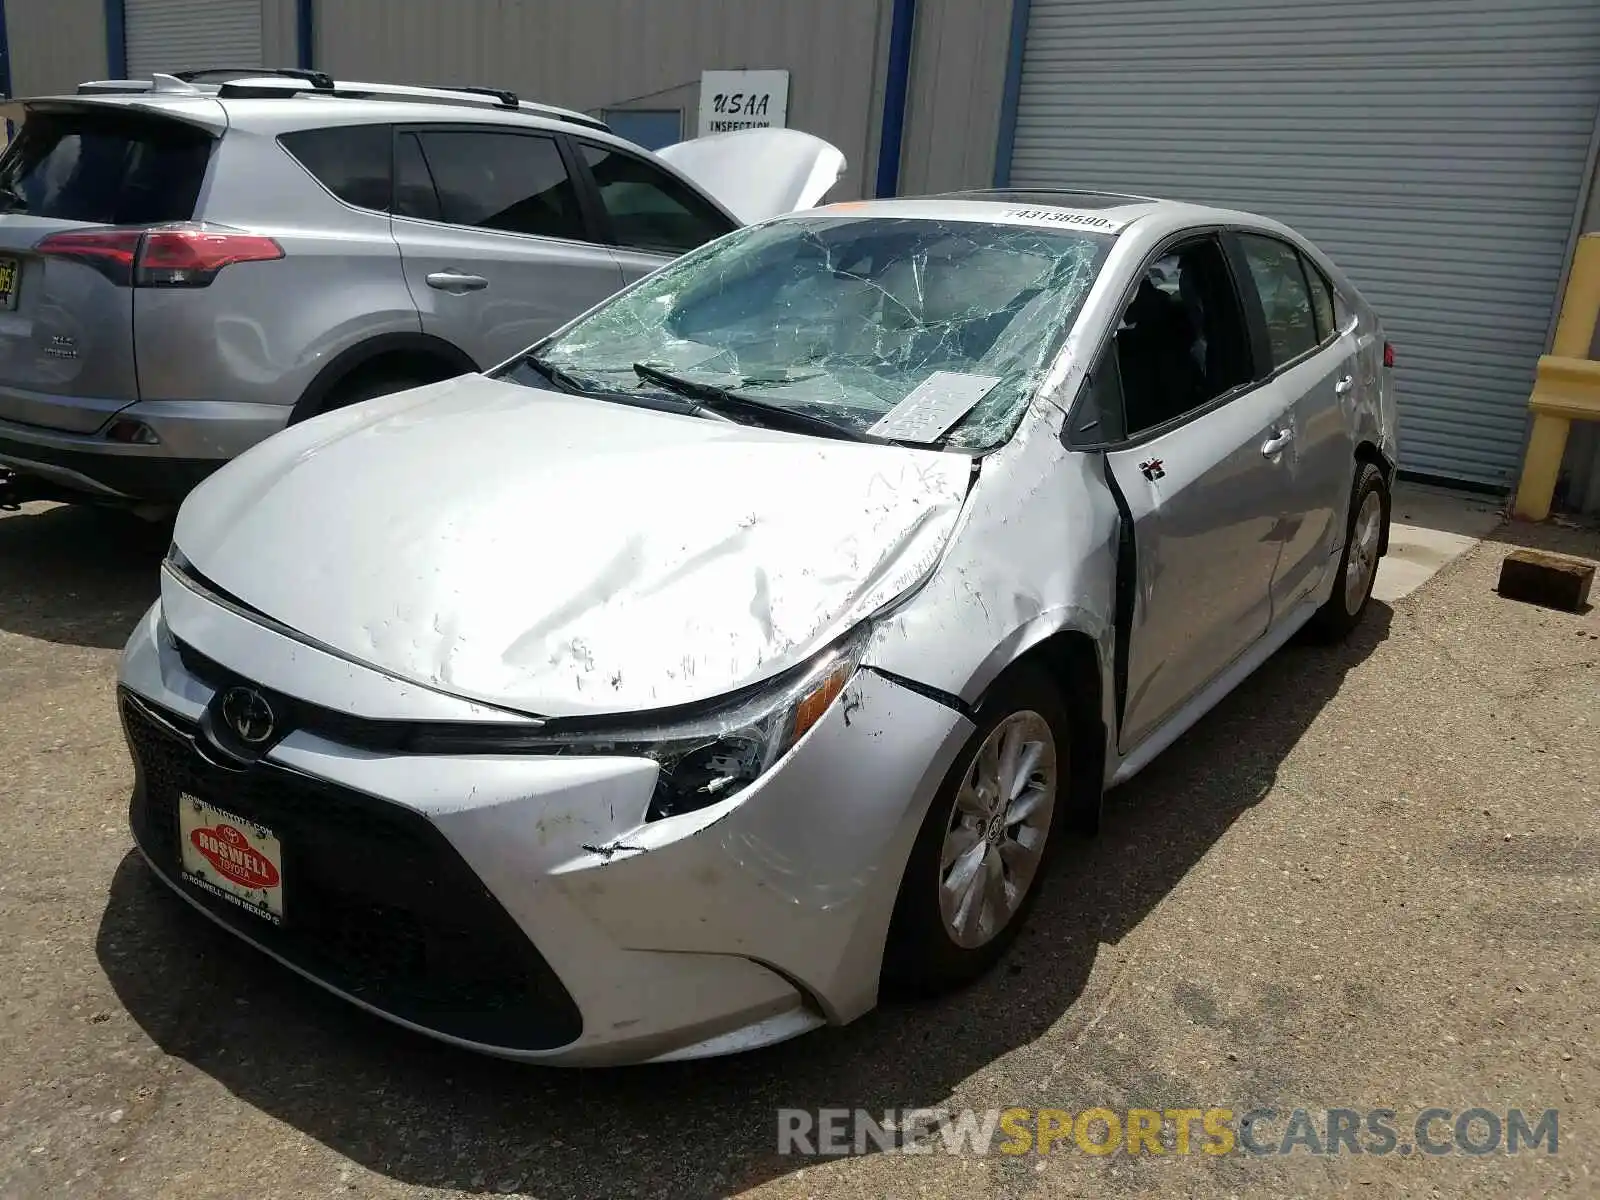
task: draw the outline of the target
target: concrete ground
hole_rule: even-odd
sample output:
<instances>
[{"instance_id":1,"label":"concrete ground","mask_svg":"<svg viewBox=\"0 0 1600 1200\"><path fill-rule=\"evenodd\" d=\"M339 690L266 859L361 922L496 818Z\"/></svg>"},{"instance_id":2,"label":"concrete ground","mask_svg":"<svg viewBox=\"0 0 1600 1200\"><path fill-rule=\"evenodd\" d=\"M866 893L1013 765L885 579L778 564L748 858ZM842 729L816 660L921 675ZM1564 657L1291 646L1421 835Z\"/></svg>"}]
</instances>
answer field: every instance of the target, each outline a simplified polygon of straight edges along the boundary
<instances>
[{"instance_id":1,"label":"concrete ground","mask_svg":"<svg viewBox=\"0 0 1600 1200\"><path fill-rule=\"evenodd\" d=\"M1396 517L1442 528L1418 537L1397 528L1385 594L1406 591L1405 561L1442 556L1461 532L1468 549L1403 598L1377 603L1353 640L1336 650L1290 645L1139 778L1111 796L1102 838L1062 855L1014 952L988 979L940 1003L896 1007L746 1058L599 1074L532 1070L458 1054L368 1018L260 959L162 891L131 852L123 815L131 776L112 709L113 663L128 629L153 596L164 531L81 510L32 508L0 519L0 1128L0 1196L229 1197L524 1195L542 1197L1278 1196L1600 1196L1600 832L1600 611L1571 616L1503 601L1492 591L1499 561L1513 541L1600 558L1600 532L1505 526L1474 546L1459 504L1439 512L1401 498ZM1401 1131L1422 1107L1560 1110L1557 1154L1291 1157L888 1154L811 1161L775 1153L778 1108L1013 1107L1392 1108Z\"/></svg>"}]
</instances>

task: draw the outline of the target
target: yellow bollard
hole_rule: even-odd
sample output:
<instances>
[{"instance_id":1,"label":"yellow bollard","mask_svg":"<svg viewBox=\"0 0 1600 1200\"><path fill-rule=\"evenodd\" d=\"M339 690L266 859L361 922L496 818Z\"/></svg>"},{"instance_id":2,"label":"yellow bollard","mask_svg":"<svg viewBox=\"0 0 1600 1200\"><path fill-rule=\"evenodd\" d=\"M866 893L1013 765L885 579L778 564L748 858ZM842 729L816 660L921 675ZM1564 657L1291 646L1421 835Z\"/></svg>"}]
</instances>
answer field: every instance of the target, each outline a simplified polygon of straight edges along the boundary
<instances>
[{"instance_id":1,"label":"yellow bollard","mask_svg":"<svg viewBox=\"0 0 1600 1200\"><path fill-rule=\"evenodd\" d=\"M1529 406L1535 416L1513 507L1514 517L1540 522L1548 517L1573 418L1600 420L1600 364L1587 359L1600 315L1600 234L1588 234L1579 239L1550 354L1541 358Z\"/></svg>"}]
</instances>

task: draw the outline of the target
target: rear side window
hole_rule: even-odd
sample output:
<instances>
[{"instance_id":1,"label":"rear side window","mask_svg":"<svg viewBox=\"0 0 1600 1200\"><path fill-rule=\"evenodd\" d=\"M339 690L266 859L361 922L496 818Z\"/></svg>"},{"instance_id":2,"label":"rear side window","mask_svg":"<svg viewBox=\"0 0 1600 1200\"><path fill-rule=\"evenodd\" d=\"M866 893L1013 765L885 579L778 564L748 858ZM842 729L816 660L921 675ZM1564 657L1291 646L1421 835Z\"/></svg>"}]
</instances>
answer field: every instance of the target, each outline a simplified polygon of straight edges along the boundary
<instances>
[{"instance_id":1,"label":"rear side window","mask_svg":"<svg viewBox=\"0 0 1600 1200\"><path fill-rule=\"evenodd\" d=\"M1260 298L1270 342L1274 369L1317 347L1319 340L1311 298L1298 252L1287 244L1274 238L1242 233L1239 239L1250 274Z\"/></svg>"},{"instance_id":2,"label":"rear side window","mask_svg":"<svg viewBox=\"0 0 1600 1200\"><path fill-rule=\"evenodd\" d=\"M734 225L706 201L676 179L636 157L592 144L584 144L582 148L618 245L679 255L731 231Z\"/></svg>"},{"instance_id":3,"label":"rear side window","mask_svg":"<svg viewBox=\"0 0 1600 1200\"><path fill-rule=\"evenodd\" d=\"M140 118L114 113L32 113L0 163L0 211L101 224L148 224L192 219L214 141L203 131L172 120Z\"/></svg>"},{"instance_id":4,"label":"rear side window","mask_svg":"<svg viewBox=\"0 0 1600 1200\"><path fill-rule=\"evenodd\" d=\"M358 207L381 211L389 210L392 195L391 166L392 127L384 125L361 125L307 130L281 135L279 141L312 175L342 201Z\"/></svg>"},{"instance_id":5,"label":"rear side window","mask_svg":"<svg viewBox=\"0 0 1600 1200\"><path fill-rule=\"evenodd\" d=\"M1328 280L1313 263L1302 255L1302 262L1311 290L1312 305L1316 322L1319 342L1326 341L1333 335L1337 327L1332 287Z\"/></svg>"},{"instance_id":6,"label":"rear side window","mask_svg":"<svg viewBox=\"0 0 1600 1200\"><path fill-rule=\"evenodd\" d=\"M441 220L453 224L531 235L583 239L586 233L575 189L554 139L545 136L485 131L423 130L416 134L425 166L437 193Z\"/></svg>"}]
</instances>

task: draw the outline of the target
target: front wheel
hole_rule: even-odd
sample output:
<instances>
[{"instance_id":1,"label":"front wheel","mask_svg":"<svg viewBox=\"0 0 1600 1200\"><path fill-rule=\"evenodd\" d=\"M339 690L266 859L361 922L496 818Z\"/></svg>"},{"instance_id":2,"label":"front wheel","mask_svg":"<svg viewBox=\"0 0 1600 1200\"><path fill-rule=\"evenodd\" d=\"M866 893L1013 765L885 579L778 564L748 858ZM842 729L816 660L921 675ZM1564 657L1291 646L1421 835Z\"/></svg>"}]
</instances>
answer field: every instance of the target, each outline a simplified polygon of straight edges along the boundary
<instances>
[{"instance_id":1,"label":"front wheel","mask_svg":"<svg viewBox=\"0 0 1600 1200\"><path fill-rule=\"evenodd\" d=\"M884 965L885 982L895 991L923 994L942 992L966 982L988 969L1017 934L1037 891L1036 883L1048 849L1059 797L1067 793L1070 745L1068 715L1054 685L1045 676L1026 669L995 688L980 710L978 726L944 781L922 825L907 864L894 911Z\"/></svg>"},{"instance_id":2,"label":"front wheel","mask_svg":"<svg viewBox=\"0 0 1600 1200\"><path fill-rule=\"evenodd\" d=\"M1348 635L1359 623L1369 603L1377 573L1384 531L1389 519L1389 498L1381 472L1371 463L1359 463L1354 482L1344 549L1333 591L1328 600L1312 619L1311 628L1314 634L1328 641L1338 640Z\"/></svg>"}]
</instances>

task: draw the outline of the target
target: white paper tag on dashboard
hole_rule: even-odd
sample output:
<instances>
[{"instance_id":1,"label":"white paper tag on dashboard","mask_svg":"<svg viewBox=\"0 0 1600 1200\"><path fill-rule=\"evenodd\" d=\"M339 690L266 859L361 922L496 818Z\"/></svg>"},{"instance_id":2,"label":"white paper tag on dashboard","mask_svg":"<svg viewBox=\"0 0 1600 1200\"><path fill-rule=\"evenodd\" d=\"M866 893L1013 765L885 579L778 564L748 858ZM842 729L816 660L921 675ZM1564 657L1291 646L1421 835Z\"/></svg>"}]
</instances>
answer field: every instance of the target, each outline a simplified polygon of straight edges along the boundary
<instances>
[{"instance_id":1,"label":"white paper tag on dashboard","mask_svg":"<svg viewBox=\"0 0 1600 1200\"><path fill-rule=\"evenodd\" d=\"M871 436L930 445L966 416L999 382L999 377L940 371L932 374L908 394L867 431Z\"/></svg>"}]
</instances>

